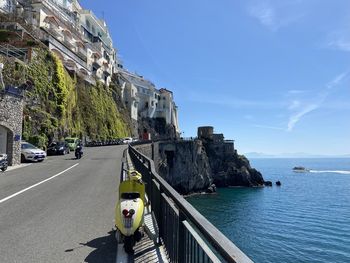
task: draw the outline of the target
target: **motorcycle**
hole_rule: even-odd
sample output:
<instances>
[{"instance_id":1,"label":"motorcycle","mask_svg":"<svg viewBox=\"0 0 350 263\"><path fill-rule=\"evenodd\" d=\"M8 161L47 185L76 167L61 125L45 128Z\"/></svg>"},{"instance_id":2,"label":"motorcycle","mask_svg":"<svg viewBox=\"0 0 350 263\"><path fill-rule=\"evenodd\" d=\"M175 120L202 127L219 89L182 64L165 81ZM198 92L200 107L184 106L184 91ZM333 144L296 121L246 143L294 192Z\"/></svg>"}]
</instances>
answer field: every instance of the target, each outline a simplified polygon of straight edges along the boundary
<instances>
[{"instance_id":1,"label":"motorcycle","mask_svg":"<svg viewBox=\"0 0 350 263\"><path fill-rule=\"evenodd\" d=\"M3 173L4 172L7 170L8 166L8 161L7 154L0 154L0 169Z\"/></svg>"},{"instance_id":2,"label":"motorcycle","mask_svg":"<svg viewBox=\"0 0 350 263\"><path fill-rule=\"evenodd\" d=\"M119 190L119 197L118 201L116 205L115 214L116 236L118 243L124 243L124 248L127 254L133 253L133 246L142 239L142 235L139 228L143 225L144 219L145 195L145 185L143 181L140 173L136 171L128 171L128 175L126 179L120 183Z\"/></svg>"},{"instance_id":3,"label":"motorcycle","mask_svg":"<svg viewBox=\"0 0 350 263\"><path fill-rule=\"evenodd\" d=\"M82 146L80 145L78 145L75 150L75 155L76 159L80 159L83 155Z\"/></svg>"}]
</instances>

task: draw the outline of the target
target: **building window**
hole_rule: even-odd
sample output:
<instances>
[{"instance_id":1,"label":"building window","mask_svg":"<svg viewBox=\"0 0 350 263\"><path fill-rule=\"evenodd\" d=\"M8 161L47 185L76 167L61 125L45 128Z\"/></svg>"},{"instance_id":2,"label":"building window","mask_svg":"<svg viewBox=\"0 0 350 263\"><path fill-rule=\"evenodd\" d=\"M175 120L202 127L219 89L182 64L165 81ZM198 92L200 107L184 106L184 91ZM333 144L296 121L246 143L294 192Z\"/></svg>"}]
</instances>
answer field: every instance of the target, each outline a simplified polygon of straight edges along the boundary
<instances>
[{"instance_id":1,"label":"building window","mask_svg":"<svg viewBox=\"0 0 350 263\"><path fill-rule=\"evenodd\" d=\"M89 20L86 20L86 26L89 30L91 26Z\"/></svg>"}]
</instances>

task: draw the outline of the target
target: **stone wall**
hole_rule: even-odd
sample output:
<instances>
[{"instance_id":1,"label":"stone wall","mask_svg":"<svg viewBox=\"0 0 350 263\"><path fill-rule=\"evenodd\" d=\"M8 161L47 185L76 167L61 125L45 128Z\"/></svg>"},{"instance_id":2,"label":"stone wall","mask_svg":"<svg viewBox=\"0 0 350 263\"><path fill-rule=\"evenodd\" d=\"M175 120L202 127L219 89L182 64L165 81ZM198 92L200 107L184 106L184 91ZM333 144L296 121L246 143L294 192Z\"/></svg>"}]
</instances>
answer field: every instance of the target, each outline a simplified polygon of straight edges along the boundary
<instances>
[{"instance_id":1,"label":"stone wall","mask_svg":"<svg viewBox=\"0 0 350 263\"><path fill-rule=\"evenodd\" d=\"M15 165L21 163L21 140L22 132L23 110L23 99L17 96L9 94L3 94L3 92L0 96L0 125L4 127L8 130L7 139L7 152L9 160L9 165Z\"/></svg>"}]
</instances>

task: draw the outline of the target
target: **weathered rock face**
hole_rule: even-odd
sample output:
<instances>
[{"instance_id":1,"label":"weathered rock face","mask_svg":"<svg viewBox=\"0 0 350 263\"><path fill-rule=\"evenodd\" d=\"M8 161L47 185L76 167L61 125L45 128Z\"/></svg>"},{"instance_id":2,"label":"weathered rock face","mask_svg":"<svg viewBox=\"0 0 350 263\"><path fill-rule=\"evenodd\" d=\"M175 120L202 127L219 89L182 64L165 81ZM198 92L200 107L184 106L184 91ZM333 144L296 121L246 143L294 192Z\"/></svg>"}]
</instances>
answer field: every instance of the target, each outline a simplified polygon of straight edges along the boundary
<instances>
[{"instance_id":1,"label":"weathered rock face","mask_svg":"<svg viewBox=\"0 0 350 263\"><path fill-rule=\"evenodd\" d=\"M215 187L240 186L252 187L257 186L263 186L264 180L260 172L251 167L248 159L241 155L237 154L233 147L233 142L229 143L223 141L219 142L200 140L184 141L179 140L158 142L153 144L137 146L138 150L154 160L155 166L159 174L175 189L182 194L188 194L196 192L215 192Z\"/></svg>"},{"instance_id":2,"label":"weathered rock face","mask_svg":"<svg viewBox=\"0 0 350 263\"><path fill-rule=\"evenodd\" d=\"M212 171L212 175L214 183L219 187L232 186L245 186L249 187L256 186L263 186L264 180L260 172L250 166L248 159L244 155L239 155L231 150L227 143L217 143L205 142L204 144L209 161Z\"/></svg>"},{"instance_id":3,"label":"weathered rock face","mask_svg":"<svg viewBox=\"0 0 350 263\"><path fill-rule=\"evenodd\" d=\"M159 165L158 170L161 176L167 180L169 184L173 186L179 193L184 194L206 190L212 184L213 180L211 176L211 169L209 165L209 161L201 141L188 142L182 141L177 142L161 143L159 146Z\"/></svg>"}]
</instances>

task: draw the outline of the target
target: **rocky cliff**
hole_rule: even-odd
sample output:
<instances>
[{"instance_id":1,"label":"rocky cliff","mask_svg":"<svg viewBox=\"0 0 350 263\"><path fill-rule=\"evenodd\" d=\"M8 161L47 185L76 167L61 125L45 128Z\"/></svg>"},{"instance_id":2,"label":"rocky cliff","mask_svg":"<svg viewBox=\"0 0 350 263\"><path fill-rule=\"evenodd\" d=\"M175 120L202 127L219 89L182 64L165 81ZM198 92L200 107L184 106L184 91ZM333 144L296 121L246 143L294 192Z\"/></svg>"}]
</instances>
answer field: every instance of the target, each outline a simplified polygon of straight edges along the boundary
<instances>
[{"instance_id":1,"label":"rocky cliff","mask_svg":"<svg viewBox=\"0 0 350 263\"><path fill-rule=\"evenodd\" d=\"M264 180L260 172L250 166L250 164L248 160L245 156L237 154L237 151L232 151L225 145L230 143L218 143L204 142L204 144L212 172L211 174L213 179L214 184L219 187L232 186L248 186L246 187L263 186Z\"/></svg>"},{"instance_id":2,"label":"rocky cliff","mask_svg":"<svg viewBox=\"0 0 350 263\"><path fill-rule=\"evenodd\" d=\"M213 184L219 187L238 186L252 187L263 186L264 180L260 172L250 166L249 160L242 155L237 154L233 147L233 143L228 143L222 142L218 143L195 139L197 140L187 141L178 140L154 143L153 146L149 145L138 146L138 149L146 155L154 159L156 169L160 175L164 178L181 194L188 194L198 192L212 192L215 188Z\"/></svg>"},{"instance_id":3,"label":"rocky cliff","mask_svg":"<svg viewBox=\"0 0 350 263\"><path fill-rule=\"evenodd\" d=\"M179 193L184 194L206 190L213 182L211 167L210 168L208 157L201 141L198 140L193 142L180 142L159 143L159 156L158 171L162 177L166 179Z\"/></svg>"}]
</instances>

